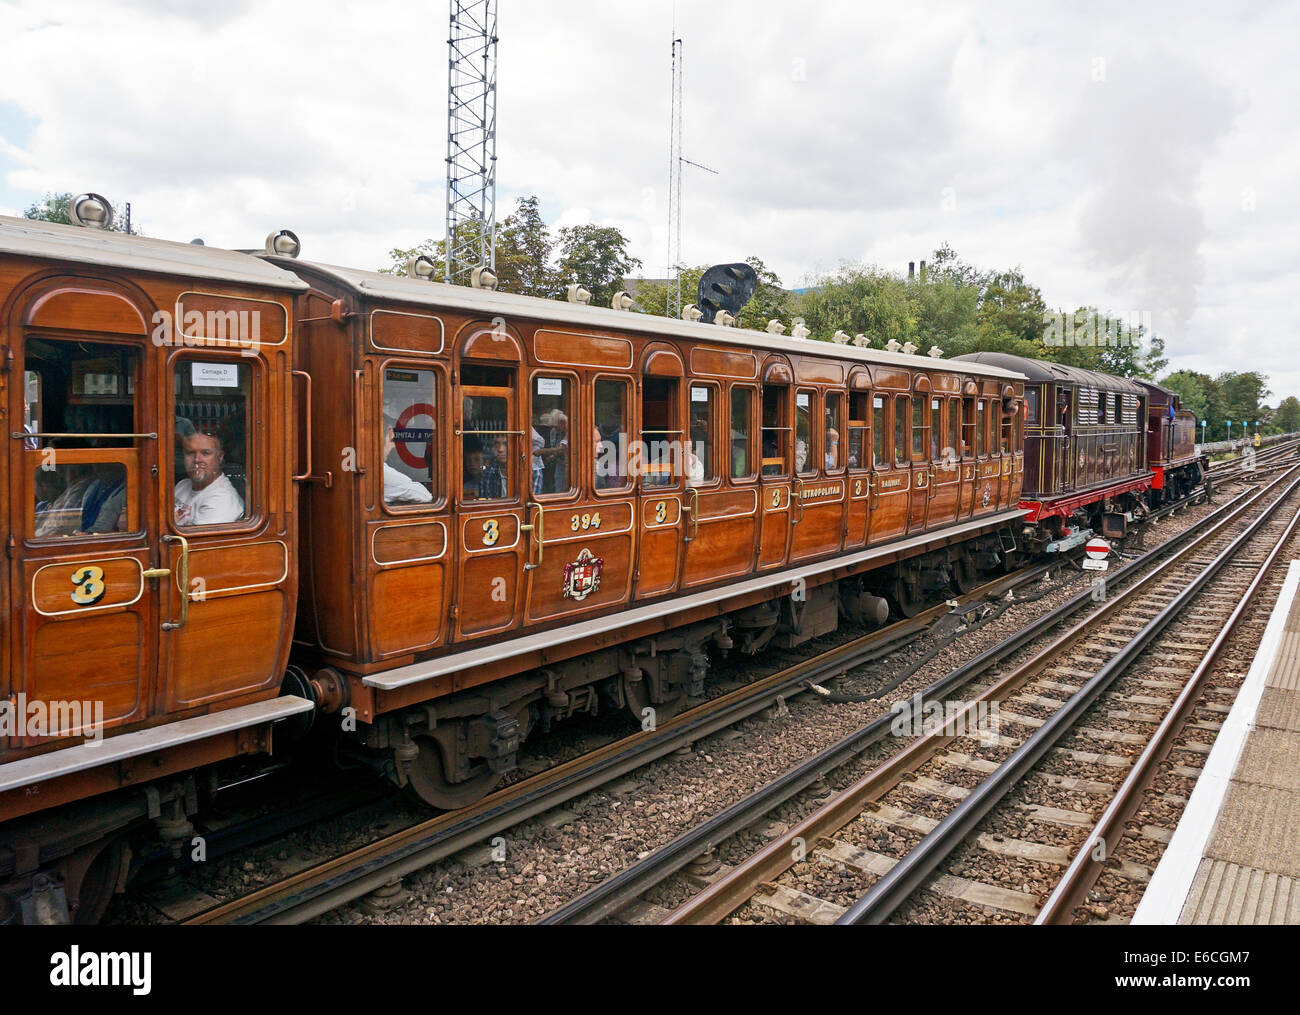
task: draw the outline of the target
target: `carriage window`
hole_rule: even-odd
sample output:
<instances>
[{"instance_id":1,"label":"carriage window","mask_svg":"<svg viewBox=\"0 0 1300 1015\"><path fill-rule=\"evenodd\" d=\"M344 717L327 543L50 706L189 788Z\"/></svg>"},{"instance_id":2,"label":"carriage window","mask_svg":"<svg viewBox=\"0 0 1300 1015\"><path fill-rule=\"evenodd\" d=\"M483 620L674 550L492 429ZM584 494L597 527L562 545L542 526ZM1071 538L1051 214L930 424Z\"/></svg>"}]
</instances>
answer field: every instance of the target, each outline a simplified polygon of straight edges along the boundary
<instances>
[{"instance_id":1,"label":"carriage window","mask_svg":"<svg viewBox=\"0 0 1300 1015\"><path fill-rule=\"evenodd\" d=\"M828 392L825 397L825 423L824 468L829 472L843 467L844 459L841 449L841 435L844 431L843 414L843 395L836 392Z\"/></svg>"},{"instance_id":2,"label":"carriage window","mask_svg":"<svg viewBox=\"0 0 1300 1015\"><path fill-rule=\"evenodd\" d=\"M885 398L877 396L873 400L872 432L873 436L873 455L875 468L882 468L888 465L884 445L886 429L885 412Z\"/></svg>"},{"instance_id":3,"label":"carriage window","mask_svg":"<svg viewBox=\"0 0 1300 1015\"><path fill-rule=\"evenodd\" d=\"M514 496L514 479L517 457L514 452L518 435L510 429L510 392L490 389L479 389L464 393L462 403L462 429L463 499L468 500L502 499Z\"/></svg>"},{"instance_id":4,"label":"carriage window","mask_svg":"<svg viewBox=\"0 0 1300 1015\"><path fill-rule=\"evenodd\" d=\"M909 404L910 400L907 396L896 396L894 410L894 460L896 465L901 465L907 463L908 447Z\"/></svg>"},{"instance_id":5,"label":"carriage window","mask_svg":"<svg viewBox=\"0 0 1300 1015\"><path fill-rule=\"evenodd\" d=\"M1121 408L1121 395L1116 393L1113 397L1113 422L1117 424L1122 423Z\"/></svg>"},{"instance_id":6,"label":"carriage window","mask_svg":"<svg viewBox=\"0 0 1300 1015\"><path fill-rule=\"evenodd\" d=\"M850 420L848 426L848 467L853 468L866 468L868 464L866 456L869 439L869 396L865 393L855 393L850 394Z\"/></svg>"},{"instance_id":7,"label":"carriage window","mask_svg":"<svg viewBox=\"0 0 1300 1015\"><path fill-rule=\"evenodd\" d=\"M812 444L812 431L813 393L808 391L798 391L796 397L795 467L797 473L804 474L817 471Z\"/></svg>"},{"instance_id":8,"label":"carriage window","mask_svg":"<svg viewBox=\"0 0 1300 1015\"><path fill-rule=\"evenodd\" d=\"M570 406L570 381L566 378L538 376L533 381L531 444L531 488L534 495L564 493L571 489Z\"/></svg>"},{"instance_id":9,"label":"carriage window","mask_svg":"<svg viewBox=\"0 0 1300 1015\"><path fill-rule=\"evenodd\" d=\"M1027 406L1027 421L1032 424L1039 423L1040 401L1040 390L1036 387L1026 388L1025 395Z\"/></svg>"},{"instance_id":10,"label":"carriage window","mask_svg":"<svg viewBox=\"0 0 1300 1015\"><path fill-rule=\"evenodd\" d=\"M713 457L712 437L714 430L714 410L717 389L710 385L692 385L690 389L690 445L687 451L688 479L692 484L717 479L717 473Z\"/></svg>"},{"instance_id":11,"label":"carriage window","mask_svg":"<svg viewBox=\"0 0 1300 1015\"><path fill-rule=\"evenodd\" d=\"M61 538L128 531L127 468L122 463L82 461L58 464L57 456L48 468L34 465L35 508L31 533L36 539ZM104 453L69 451L67 457L80 458Z\"/></svg>"},{"instance_id":12,"label":"carriage window","mask_svg":"<svg viewBox=\"0 0 1300 1015\"><path fill-rule=\"evenodd\" d=\"M644 446L643 470L645 474L643 485L651 487L672 486L675 482L674 470L685 467L685 463L678 464L681 454L682 433L676 422L677 381L673 379L646 378L643 385L641 440Z\"/></svg>"},{"instance_id":13,"label":"carriage window","mask_svg":"<svg viewBox=\"0 0 1300 1015\"><path fill-rule=\"evenodd\" d=\"M782 386L765 386L763 390L762 421L762 473L766 476L784 475L787 469L787 451L790 429L786 420L787 389Z\"/></svg>"},{"instance_id":14,"label":"carriage window","mask_svg":"<svg viewBox=\"0 0 1300 1015\"><path fill-rule=\"evenodd\" d=\"M42 402L40 373L30 370L24 372L24 407L23 428L26 433L31 434L39 432L41 428L40 422L42 418L41 407ZM33 450L38 449L40 442L37 437L24 438L24 447Z\"/></svg>"},{"instance_id":15,"label":"carriage window","mask_svg":"<svg viewBox=\"0 0 1300 1015\"><path fill-rule=\"evenodd\" d=\"M624 459L626 449L628 426L628 383L620 380L597 379L593 387L594 418L595 427L592 438L598 442L592 452L595 462L595 488L599 490L625 488L630 482Z\"/></svg>"},{"instance_id":16,"label":"carriage window","mask_svg":"<svg viewBox=\"0 0 1300 1015\"><path fill-rule=\"evenodd\" d=\"M404 367L389 367L384 370L382 400L383 482L385 503L392 505L428 504L442 495L442 464L437 435L438 405L435 372Z\"/></svg>"},{"instance_id":17,"label":"carriage window","mask_svg":"<svg viewBox=\"0 0 1300 1015\"><path fill-rule=\"evenodd\" d=\"M751 430L751 407L753 392L750 388L733 387L730 392L730 440L731 472L732 478L746 478L752 476L754 471L751 462L752 449Z\"/></svg>"},{"instance_id":18,"label":"carriage window","mask_svg":"<svg viewBox=\"0 0 1300 1015\"><path fill-rule=\"evenodd\" d=\"M1020 413L1018 405L1015 413L1008 413L1004 412L1002 416L1001 437L1001 450L1004 454L1010 452L1012 445L1012 434L1014 422L1019 419Z\"/></svg>"},{"instance_id":19,"label":"carriage window","mask_svg":"<svg viewBox=\"0 0 1300 1015\"><path fill-rule=\"evenodd\" d=\"M177 361L174 372L174 522L179 526L231 524L249 516L249 431L251 368L247 363L183 358Z\"/></svg>"},{"instance_id":20,"label":"carriage window","mask_svg":"<svg viewBox=\"0 0 1300 1015\"><path fill-rule=\"evenodd\" d=\"M913 397L912 461L926 461L926 450L929 443L930 431L930 423L928 415L928 408L930 401L922 392Z\"/></svg>"},{"instance_id":21,"label":"carriage window","mask_svg":"<svg viewBox=\"0 0 1300 1015\"><path fill-rule=\"evenodd\" d=\"M960 451L961 457L967 457L975 454L977 415L976 404L977 400L973 397L965 397L962 401L963 412L962 425L962 441Z\"/></svg>"},{"instance_id":22,"label":"carriage window","mask_svg":"<svg viewBox=\"0 0 1300 1015\"><path fill-rule=\"evenodd\" d=\"M986 435L986 408L984 399L975 399L975 406L976 417L975 422L975 439L976 443L975 450L977 457L985 454L987 444Z\"/></svg>"},{"instance_id":23,"label":"carriage window","mask_svg":"<svg viewBox=\"0 0 1300 1015\"><path fill-rule=\"evenodd\" d=\"M960 410L961 404L960 399L952 398L948 400L948 446L944 449L946 457L950 459L960 457Z\"/></svg>"}]
</instances>

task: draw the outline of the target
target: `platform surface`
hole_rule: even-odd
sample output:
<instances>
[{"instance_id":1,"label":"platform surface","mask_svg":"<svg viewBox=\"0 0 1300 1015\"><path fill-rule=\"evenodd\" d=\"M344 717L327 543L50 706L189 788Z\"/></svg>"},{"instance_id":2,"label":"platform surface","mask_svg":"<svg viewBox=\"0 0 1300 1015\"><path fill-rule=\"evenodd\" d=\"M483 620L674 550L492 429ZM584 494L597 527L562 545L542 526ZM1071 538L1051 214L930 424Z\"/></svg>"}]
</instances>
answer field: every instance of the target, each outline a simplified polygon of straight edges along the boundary
<instances>
[{"instance_id":1,"label":"platform surface","mask_svg":"<svg viewBox=\"0 0 1300 1015\"><path fill-rule=\"evenodd\" d=\"M1215 743L1178 826L1132 922L1136 924L1300 924L1300 594L1300 561L1292 561L1250 671Z\"/></svg>"}]
</instances>

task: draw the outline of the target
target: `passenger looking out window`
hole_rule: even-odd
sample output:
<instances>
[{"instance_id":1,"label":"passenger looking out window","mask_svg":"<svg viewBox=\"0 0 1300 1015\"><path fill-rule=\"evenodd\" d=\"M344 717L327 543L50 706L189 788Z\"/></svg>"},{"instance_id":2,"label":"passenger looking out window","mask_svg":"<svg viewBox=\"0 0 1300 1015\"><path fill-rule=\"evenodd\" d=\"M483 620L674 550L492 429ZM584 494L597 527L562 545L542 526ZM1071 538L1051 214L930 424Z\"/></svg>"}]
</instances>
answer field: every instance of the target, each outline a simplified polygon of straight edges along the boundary
<instances>
[{"instance_id":1,"label":"passenger looking out window","mask_svg":"<svg viewBox=\"0 0 1300 1015\"><path fill-rule=\"evenodd\" d=\"M174 489L175 513L176 524L182 526L228 524L239 520L244 514L244 502L227 476L222 473L225 455L221 440L216 434L196 431L183 439L183 454L186 477L177 483Z\"/></svg>"},{"instance_id":2,"label":"passenger looking out window","mask_svg":"<svg viewBox=\"0 0 1300 1015\"><path fill-rule=\"evenodd\" d=\"M396 452L396 432L397 418L392 416L384 416L385 429L383 479L385 504L418 504L432 502L433 496L426 486L413 479L390 464L389 460Z\"/></svg>"}]
</instances>

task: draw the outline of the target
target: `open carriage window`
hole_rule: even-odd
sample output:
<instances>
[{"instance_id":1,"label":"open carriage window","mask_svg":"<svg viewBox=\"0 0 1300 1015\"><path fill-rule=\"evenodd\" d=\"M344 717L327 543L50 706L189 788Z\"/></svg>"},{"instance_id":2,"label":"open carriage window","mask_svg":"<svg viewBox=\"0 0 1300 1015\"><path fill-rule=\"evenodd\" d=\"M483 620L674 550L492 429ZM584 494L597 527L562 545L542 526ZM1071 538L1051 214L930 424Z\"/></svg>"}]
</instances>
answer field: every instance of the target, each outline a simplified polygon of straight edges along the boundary
<instances>
[{"instance_id":1,"label":"open carriage window","mask_svg":"<svg viewBox=\"0 0 1300 1015\"><path fill-rule=\"evenodd\" d=\"M180 527L232 524L248 517L250 464L251 368L248 363L182 358L176 361L174 372L173 494L175 523Z\"/></svg>"},{"instance_id":2,"label":"open carriage window","mask_svg":"<svg viewBox=\"0 0 1300 1015\"><path fill-rule=\"evenodd\" d=\"M596 443L593 448L595 476L595 489L600 490L622 489L630 485L631 479L626 461L629 424L629 385L627 381L600 378L593 383L593 439Z\"/></svg>"},{"instance_id":3,"label":"open carriage window","mask_svg":"<svg viewBox=\"0 0 1300 1015\"><path fill-rule=\"evenodd\" d=\"M140 530L138 478L141 442L147 438L137 417L136 392L140 377L139 350L125 346L72 340L32 338L25 343L24 424L15 437L22 441L25 463L30 469L31 492L27 530L29 537L40 539L72 538Z\"/></svg>"},{"instance_id":4,"label":"open carriage window","mask_svg":"<svg viewBox=\"0 0 1300 1015\"><path fill-rule=\"evenodd\" d=\"M383 480L384 502L389 505L427 505L442 496L443 463L438 448L438 395L436 375L433 371L401 366L387 366L384 371L382 399Z\"/></svg>"},{"instance_id":5,"label":"open carriage window","mask_svg":"<svg viewBox=\"0 0 1300 1015\"><path fill-rule=\"evenodd\" d=\"M685 467L682 451L682 433L677 423L677 380L672 378L647 377L643 382L641 439L643 443L643 486L652 487L673 486L676 481L675 471Z\"/></svg>"},{"instance_id":6,"label":"open carriage window","mask_svg":"<svg viewBox=\"0 0 1300 1015\"><path fill-rule=\"evenodd\" d=\"M775 385L765 385L763 390L761 438L762 442L762 475L767 476L785 475L787 471L787 451L791 429L786 418L787 387Z\"/></svg>"},{"instance_id":7,"label":"open carriage window","mask_svg":"<svg viewBox=\"0 0 1300 1015\"><path fill-rule=\"evenodd\" d=\"M848 467L855 469L866 469L869 464L867 456L870 442L869 401L870 396L864 392L853 392L850 396L850 419L848 425Z\"/></svg>"}]
</instances>

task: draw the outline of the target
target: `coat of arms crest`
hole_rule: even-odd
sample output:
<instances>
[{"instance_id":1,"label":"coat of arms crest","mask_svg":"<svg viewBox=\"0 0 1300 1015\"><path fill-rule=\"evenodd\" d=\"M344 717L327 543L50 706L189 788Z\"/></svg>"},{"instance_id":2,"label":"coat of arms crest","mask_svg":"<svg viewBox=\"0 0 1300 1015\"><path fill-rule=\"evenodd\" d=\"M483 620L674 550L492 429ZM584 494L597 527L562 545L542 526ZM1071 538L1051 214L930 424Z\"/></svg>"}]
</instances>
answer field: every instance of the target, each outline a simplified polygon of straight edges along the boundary
<instances>
[{"instance_id":1,"label":"coat of arms crest","mask_svg":"<svg viewBox=\"0 0 1300 1015\"><path fill-rule=\"evenodd\" d=\"M584 548L579 552L577 559L565 565L563 587L563 597L581 601L594 592L598 590L603 566L603 558L594 558L588 549Z\"/></svg>"}]
</instances>

